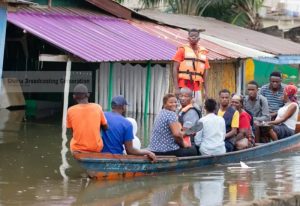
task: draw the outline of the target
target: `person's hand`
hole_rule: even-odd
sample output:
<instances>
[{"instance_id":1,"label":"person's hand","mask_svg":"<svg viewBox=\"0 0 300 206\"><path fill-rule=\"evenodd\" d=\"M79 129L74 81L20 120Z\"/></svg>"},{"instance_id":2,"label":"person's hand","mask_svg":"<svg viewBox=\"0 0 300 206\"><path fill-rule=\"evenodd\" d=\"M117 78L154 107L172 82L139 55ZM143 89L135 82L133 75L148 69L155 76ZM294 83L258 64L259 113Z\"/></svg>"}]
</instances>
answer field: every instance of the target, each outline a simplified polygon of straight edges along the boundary
<instances>
[{"instance_id":1,"label":"person's hand","mask_svg":"<svg viewBox=\"0 0 300 206\"><path fill-rule=\"evenodd\" d=\"M189 148L191 146L189 145L188 145L184 140L183 143L183 148Z\"/></svg>"},{"instance_id":2,"label":"person's hand","mask_svg":"<svg viewBox=\"0 0 300 206\"><path fill-rule=\"evenodd\" d=\"M150 160L151 158L151 162L156 162L157 161L156 156L153 152L149 151L148 150L147 156Z\"/></svg>"},{"instance_id":3,"label":"person's hand","mask_svg":"<svg viewBox=\"0 0 300 206\"><path fill-rule=\"evenodd\" d=\"M256 120L254 122L255 127L256 126L260 126L261 124L261 122Z\"/></svg>"}]
</instances>

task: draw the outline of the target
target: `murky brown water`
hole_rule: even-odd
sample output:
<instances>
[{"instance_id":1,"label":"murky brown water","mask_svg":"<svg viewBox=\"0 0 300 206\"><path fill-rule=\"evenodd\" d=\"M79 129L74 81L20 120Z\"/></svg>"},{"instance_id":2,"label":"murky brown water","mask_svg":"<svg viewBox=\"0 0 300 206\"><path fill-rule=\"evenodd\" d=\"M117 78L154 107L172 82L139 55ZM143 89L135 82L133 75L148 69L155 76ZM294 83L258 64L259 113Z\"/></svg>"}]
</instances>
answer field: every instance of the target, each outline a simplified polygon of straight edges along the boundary
<instances>
[{"instance_id":1,"label":"murky brown water","mask_svg":"<svg viewBox=\"0 0 300 206\"><path fill-rule=\"evenodd\" d=\"M256 169L249 170L231 170L227 168L235 165L216 166L200 169L178 174L172 174L149 177L145 177L128 180L109 182L101 182L91 181L86 177L85 173L72 158L68 151L66 156L61 152L62 146L61 127L59 121L22 122L23 116L22 112L8 112L0 109L0 205L134 205L151 205L155 206L164 205L221 205L229 203L239 203L270 196L300 191L300 152L286 153L255 161L246 163Z\"/></svg>"}]
</instances>

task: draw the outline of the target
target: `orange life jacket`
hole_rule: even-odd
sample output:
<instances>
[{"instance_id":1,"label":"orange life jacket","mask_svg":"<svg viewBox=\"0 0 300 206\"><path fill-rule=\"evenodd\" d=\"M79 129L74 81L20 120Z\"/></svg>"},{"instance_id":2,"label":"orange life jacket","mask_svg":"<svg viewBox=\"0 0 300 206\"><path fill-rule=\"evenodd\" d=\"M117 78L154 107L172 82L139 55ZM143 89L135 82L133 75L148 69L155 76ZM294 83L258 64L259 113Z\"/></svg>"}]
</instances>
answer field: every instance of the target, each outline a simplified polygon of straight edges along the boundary
<instances>
[{"instance_id":1,"label":"orange life jacket","mask_svg":"<svg viewBox=\"0 0 300 206\"><path fill-rule=\"evenodd\" d=\"M196 55L194 51L190 46L186 45L187 46L183 46L185 53L184 61L181 62L180 65L178 73L178 78L183 79L194 81L199 81L200 83L204 82L203 76L206 64L207 58L206 53L207 55L207 51L204 47L200 47L197 54Z\"/></svg>"}]
</instances>

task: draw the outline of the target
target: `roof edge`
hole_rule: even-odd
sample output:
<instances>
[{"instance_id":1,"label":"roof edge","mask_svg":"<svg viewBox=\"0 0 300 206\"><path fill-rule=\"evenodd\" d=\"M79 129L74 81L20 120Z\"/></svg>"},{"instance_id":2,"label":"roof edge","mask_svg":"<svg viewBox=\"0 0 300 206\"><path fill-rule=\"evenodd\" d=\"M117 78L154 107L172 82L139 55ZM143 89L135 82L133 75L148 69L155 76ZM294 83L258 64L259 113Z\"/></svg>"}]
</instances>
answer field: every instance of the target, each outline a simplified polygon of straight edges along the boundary
<instances>
[{"instance_id":1,"label":"roof edge","mask_svg":"<svg viewBox=\"0 0 300 206\"><path fill-rule=\"evenodd\" d=\"M114 1L110 0L85 0L89 3L111 14L117 17L125 19L132 19L132 15L133 11L125 7Z\"/></svg>"}]
</instances>

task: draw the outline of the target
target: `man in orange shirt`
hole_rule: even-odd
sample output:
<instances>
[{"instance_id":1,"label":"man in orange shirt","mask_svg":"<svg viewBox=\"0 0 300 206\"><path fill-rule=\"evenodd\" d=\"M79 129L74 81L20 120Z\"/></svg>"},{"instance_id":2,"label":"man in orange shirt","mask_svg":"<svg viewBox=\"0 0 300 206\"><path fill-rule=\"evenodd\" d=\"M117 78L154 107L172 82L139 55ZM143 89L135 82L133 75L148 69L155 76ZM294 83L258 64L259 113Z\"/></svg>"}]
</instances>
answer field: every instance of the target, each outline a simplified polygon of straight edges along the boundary
<instances>
[{"instance_id":1,"label":"man in orange shirt","mask_svg":"<svg viewBox=\"0 0 300 206\"><path fill-rule=\"evenodd\" d=\"M88 90L86 86L82 84L79 84L74 87L73 98L78 104L73 106L68 109L67 116L67 128L72 129L73 136L70 143L71 152L77 151L90 152L101 152L103 147L103 143L102 139L100 135L100 128L107 130L108 126L104 114L100 105L93 103L88 102L89 95Z\"/></svg>"},{"instance_id":2,"label":"man in orange shirt","mask_svg":"<svg viewBox=\"0 0 300 206\"><path fill-rule=\"evenodd\" d=\"M179 94L180 88L187 87L191 89L194 93L202 90L204 96L206 96L205 85L205 81L207 73L206 70L210 68L209 64L208 59L206 55L209 52L205 48L198 45L200 39L199 34L200 36L200 31L196 29L191 29L188 33L188 38L189 44L179 47L174 57L173 58L174 62L173 67L173 78L175 90L177 94Z\"/></svg>"}]
</instances>

